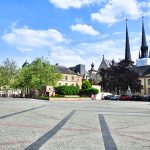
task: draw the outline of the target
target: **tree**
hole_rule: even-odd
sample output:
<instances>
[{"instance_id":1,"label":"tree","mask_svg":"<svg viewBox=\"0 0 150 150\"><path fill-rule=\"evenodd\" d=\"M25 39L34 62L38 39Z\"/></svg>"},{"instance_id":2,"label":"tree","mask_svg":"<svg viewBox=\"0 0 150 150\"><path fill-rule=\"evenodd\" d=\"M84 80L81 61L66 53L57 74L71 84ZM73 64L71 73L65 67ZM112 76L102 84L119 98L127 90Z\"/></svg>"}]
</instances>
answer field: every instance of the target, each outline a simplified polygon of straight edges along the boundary
<instances>
[{"instance_id":1,"label":"tree","mask_svg":"<svg viewBox=\"0 0 150 150\"><path fill-rule=\"evenodd\" d=\"M82 89L88 89L92 87L89 81L88 80L84 80L82 84Z\"/></svg>"},{"instance_id":2,"label":"tree","mask_svg":"<svg viewBox=\"0 0 150 150\"><path fill-rule=\"evenodd\" d=\"M129 60L122 60L118 63L113 62L110 66L109 68L105 69L101 69L100 74L102 78L101 85L104 91L106 91L119 94L119 91L124 92L126 92L128 88L129 87L130 87L132 92L140 92L142 88L141 82L140 82L139 78L139 74L135 72L132 70L133 62Z\"/></svg>"},{"instance_id":3,"label":"tree","mask_svg":"<svg viewBox=\"0 0 150 150\"><path fill-rule=\"evenodd\" d=\"M55 86L58 80L62 78L62 76L57 70L54 66L50 65L49 61L46 60L42 58L36 58L31 64L26 66L21 69L20 70L18 74L15 79L13 86L16 88L20 88L27 92L28 93L32 90L42 89L41 88L42 86L46 86L48 85Z\"/></svg>"},{"instance_id":4,"label":"tree","mask_svg":"<svg viewBox=\"0 0 150 150\"><path fill-rule=\"evenodd\" d=\"M11 86L11 82L12 84L15 74L16 76L16 70L17 72L16 67L16 62L12 60L9 60L8 58L4 61L3 62L3 63L0 67L0 87L2 87L6 89L7 91Z\"/></svg>"}]
</instances>

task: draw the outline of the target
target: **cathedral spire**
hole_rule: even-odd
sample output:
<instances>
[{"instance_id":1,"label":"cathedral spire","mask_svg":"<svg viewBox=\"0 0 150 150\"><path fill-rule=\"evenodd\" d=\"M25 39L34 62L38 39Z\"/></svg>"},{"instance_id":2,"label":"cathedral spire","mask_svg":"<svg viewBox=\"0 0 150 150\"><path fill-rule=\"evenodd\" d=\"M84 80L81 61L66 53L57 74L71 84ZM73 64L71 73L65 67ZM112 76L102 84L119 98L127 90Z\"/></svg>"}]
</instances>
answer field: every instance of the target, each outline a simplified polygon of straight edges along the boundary
<instances>
[{"instance_id":1,"label":"cathedral spire","mask_svg":"<svg viewBox=\"0 0 150 150\"><path fill-rule=\"evenodd\" d=\"M142 36L141 49L141 58L148 58L148 48L146 40L145 30L144 27L144 17L142 14Z\"/></svg>"},{"instance_id":2,"label":"cathedral spire","mask_svg":"<svg viewBox=\"0 0 150 150\"><path fill-rule=\"evenodd\" d=\"M144 16L142 16L142 41L141 46L147 46L146 38L144 26Z\"/></svg>"},{"instance_id":3,"label":"cathedral spire","mask_svg":"<svg viewBox=\"0 0 150 150\"><path fill-rule=\"evenodd\" d=\"M126 35L125 48L125 60L131 60L130 48L129 39L128 32L127 23L128 19L124 20L126 21Z\"/></svg>"}]
</instances>

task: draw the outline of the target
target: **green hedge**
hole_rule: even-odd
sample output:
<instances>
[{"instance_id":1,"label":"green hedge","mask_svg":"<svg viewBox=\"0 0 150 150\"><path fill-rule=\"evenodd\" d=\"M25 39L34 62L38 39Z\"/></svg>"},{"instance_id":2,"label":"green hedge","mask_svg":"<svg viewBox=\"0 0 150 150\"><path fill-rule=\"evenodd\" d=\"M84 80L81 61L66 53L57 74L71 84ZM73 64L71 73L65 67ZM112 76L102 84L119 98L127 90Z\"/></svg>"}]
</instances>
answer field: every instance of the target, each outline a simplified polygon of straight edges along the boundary
<instances>
[{"instance_id":1,"label":"green hedge","mask_svg":"<svg viewBox=\"0 0 150 150\"><path fill-rule=\"evenodd\" d=\"M69 86L64 85L64 86L55 87L55 90L56 94L61 95L78 95L79 93L79 87L77 86L71 86L73 85Z\"/></svg>"},{"instance_id":2,"label":"green hedge","mask_svg":"<svg viewBox=\"0 0 150 150\"><path fill-rule=\"evenodd\" d=\"M99 93L99 90L95 88L91 88L87 89L81 89L80 91L80 95L84 95L91 96L91 94L94 94L95 95Z\"/></svg>"}]
</instances>

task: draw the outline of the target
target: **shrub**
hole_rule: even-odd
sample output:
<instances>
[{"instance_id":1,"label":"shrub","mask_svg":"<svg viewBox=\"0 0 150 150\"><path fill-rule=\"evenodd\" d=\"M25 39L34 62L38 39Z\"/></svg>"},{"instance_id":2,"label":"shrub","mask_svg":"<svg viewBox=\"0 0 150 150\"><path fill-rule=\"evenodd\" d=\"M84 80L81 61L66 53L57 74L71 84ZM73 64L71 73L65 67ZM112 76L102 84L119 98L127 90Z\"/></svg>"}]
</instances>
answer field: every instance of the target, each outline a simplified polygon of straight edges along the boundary
<instances>
[{"instance_id":1,"label":"shrub","mask_svg":"<svg viewBox=\"0 0 150 150\"><path fill-rule=\"evenodd\" d=\"M99 93L99 90L95 88L91 88L87 89L84 89L80 90L80 95L92 96L90 95L93 94L95 95Z\"/></svg>"},{"instance_id":2,"label":"shrub","mask_svg":"<svg viewBox=\"0 0 150 150\"><path fill-rule=\"evenodd\" d=\"M75 86L69 86L63 85L65 86L60 86L55 88L55 90L56 94L63 95L78 95L79 93L79 87Z\"/></svg>"},{"instance_id":3,"label":"shrub","mask_svg":"<svg viewBox=\"0 0 150 150\"><path fill-rule=\"evenodd\" d=\"M88 80L84 80L82 84L82 89L90 89L92 87L89 81Z\"/></svg>"}]
</instances>

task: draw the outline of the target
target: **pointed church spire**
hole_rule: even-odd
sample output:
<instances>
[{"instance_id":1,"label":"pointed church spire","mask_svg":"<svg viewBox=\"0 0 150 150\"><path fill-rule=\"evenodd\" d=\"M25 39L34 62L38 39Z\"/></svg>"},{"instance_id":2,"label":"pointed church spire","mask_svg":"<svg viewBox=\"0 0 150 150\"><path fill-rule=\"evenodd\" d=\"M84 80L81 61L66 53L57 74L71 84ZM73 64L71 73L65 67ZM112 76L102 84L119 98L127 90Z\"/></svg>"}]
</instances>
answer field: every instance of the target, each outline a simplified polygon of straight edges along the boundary
<instances>
[{"instance_id":1,"label":"pointed church spire","mask_svg":"<svg viewBox=\"0 0 150 150\"><path fill-rule=\"evenodd\" d=\"M148 48L146 40L145 30L144 27L144 17L142 14L142 36L141 49L141 58L148 58Z\"/></svg>"},{"instance_id":2,"label":"pointed church spire","mask_svg":"<svg viewBox=\"0 0 150 150\"><path fill-rule=\"evenodd\" d=\"M142 41L141 46L147 46L146 38L144 26L144 16L142 16Z\"/></svg>"},{"instance_id":3,"label":"pointed church spire","mask_svg":"<svg viewBox=\"0 0 150 150\"><path fill-rule=\"evenodd\" d=\"M131 60L130 48L129 39L128 32L127 23L128 19L124 20L126 21L126 36L125 49L125 60Z\"/></svg>"}]
</instances>

